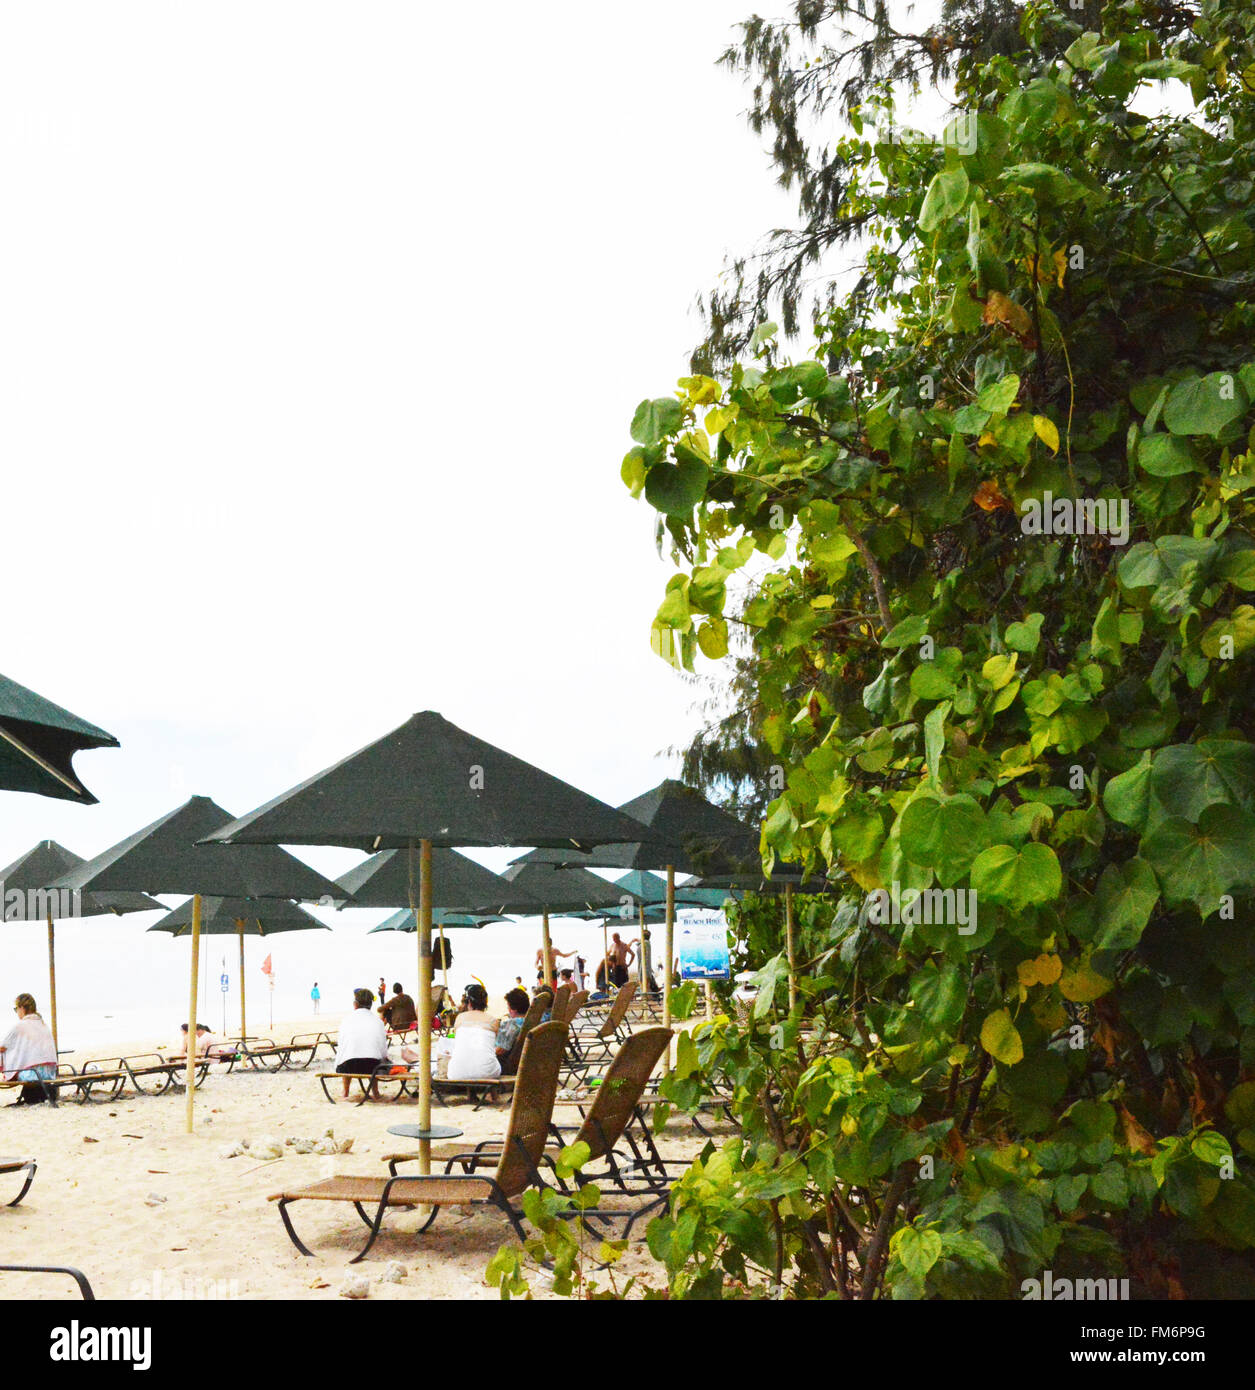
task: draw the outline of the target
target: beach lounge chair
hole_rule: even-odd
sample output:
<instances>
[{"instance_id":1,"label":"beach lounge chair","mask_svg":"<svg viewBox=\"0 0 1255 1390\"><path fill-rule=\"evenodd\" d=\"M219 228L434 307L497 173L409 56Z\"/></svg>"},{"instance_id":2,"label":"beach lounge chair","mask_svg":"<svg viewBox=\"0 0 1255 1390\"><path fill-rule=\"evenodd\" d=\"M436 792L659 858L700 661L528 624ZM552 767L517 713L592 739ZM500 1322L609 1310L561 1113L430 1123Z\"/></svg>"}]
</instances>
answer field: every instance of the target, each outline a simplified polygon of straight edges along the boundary
<instances>
[{"instance_id":1,"label":"beach lounge chair","mask_svg":"<svg viewBox=\"0 0 1255 1390\"><path fill-rule=\"evenodd\" d=\"M619 991L604 1020L600 1023L590 1022L573 1030L571 1034L572 1053L583 1067L605 1060L610 1056L613 1044L623 1042L628 1036L626 1017L637 989L636 981L629 980Z\"/></svg>"},{"instance_id":2,"label":"beach lounge chair","mask_svg":"<svg viewBox=\"0 0 1255 1390\"><path fill-rule=\"evenodd\" d=\"M617 1052L579 1126L560 1126L550 1120L549 1132L558 1147L546 1150L546 1158L554 1160L562 1146L584 1141L590 1148L588 1163L605 1162L604 1171L590 1173L585 1165L578 1182L612 1180L619 1191L629 1195L644 1191L656 1196L660 1182L666 1182L666 1169L638 1106L653 1071L666 1049L671 1035L669 1029L653 1028L634 1033ZM445 1163L447 1173L459 1165L465 1174L500 1160L501 1140L486 1140L470 1151L455 1145L432 1149L431 1160ZM396 1175L398 1164L415 1161L418 1153L385 1155L391 1174ZM625 1165L616 1149L624 1140L629 1147L631 1158ZM635 1118L642 1136L638 1139L628 1128Z\"/></svg>"},{"instance_id":3,"label":"beach lounge chair","mask_svg":"<svg viewBox=\"0 0 1255 1390\"><path fill-rule=\"evenodd\" d=\"M432 1208L416 1234L427 1231L443 1206L492 1205L502 1212L521 1241L526 1237L512 1202L528 1187L542 1184L538 1170L552 1117L567 1034L566 1024L552 1023L532 1029L524 1048L504 1143L493 1175L429 1175L398 1177L332 1177L311 1185L274 1194L286 1232L302 1255L312 1254L295 1233L288 1210L290 1203L303 1200L350 1202L371 1233L365 1245L350 1263L361 1261L374 1244L388 1208L428 1205Z\"/></svg>"},{"instance_id":4,"label":"beach lounge chair","mask_svg":"<svg viewBox=\"0 0 1255 1390\"><path fill-rule=\"evenodd\" d=\"M85 1275L74 1267L64 1267L2 1264L0 1268L0 1272L62 1274L71 1277L76 1283L84 1301L95 1301L95 1296L90 1284Z\"/></svg>"},{"instance_id":5,"label":"beach lounge chair","mask_svg":"<svg viewBox=\"0 0 1255 1390\"><path fill-rule=\"evenodd\" d=\"M371 1074L363 1074L332 1072L321 1072L316 1074L324 1094L329 1101L336 1103L344 1098L333 1095L327 1084L332 1081L342 1082L346 1075L356 1084L360 1094L357 1104L364 1104L370 1097L371 1083L375 1083L381 1100L396 1102L407 1096L418 1097L418 1075L408 1070L392 1074L386 1070Z\"/></svg>"},{"instance_id":6,"label":"beach lounge chair","mask_svg":"<svg viewBox=\"0 0 1255 1390\"><path fill-rule=\"evenodd\" d=\"M32 1184L35 1174L37 1165L35 1160L8 1158L0 1158L0 1174L20 1173L25 1172L27 1176L23 1185L15 1198L5 1204L10 1207L18 1205L22 1200Z\"/></svg>"},{"instance_id":7,"label":"beach lounge chair","mask_svg":"<svg viewBox=\"0 0 1255 1390\"><path fill-rule=\"evenodd\" d=\"M167 1060L154 1053L119 1059L122 1068L127 1074L138 1095L160 1095L171 1089L180 1091L184 1089L182 1081L186 1074L186 1060ZM200 1086L208 1075L210 1059L197 1056L195 1085Z\"/></svg>"},{"instance_id":8,"label":"beach lounge chair","mask_svg":"<svg viewBox=\"0 0 1255 1390\"><path fill-rule=\"evenodd\" d=\"M568 1002L574 993L574 987L563 983L556 988L550 1011L551 1021L566 1022Z\"/></svg>"}]
</instances>

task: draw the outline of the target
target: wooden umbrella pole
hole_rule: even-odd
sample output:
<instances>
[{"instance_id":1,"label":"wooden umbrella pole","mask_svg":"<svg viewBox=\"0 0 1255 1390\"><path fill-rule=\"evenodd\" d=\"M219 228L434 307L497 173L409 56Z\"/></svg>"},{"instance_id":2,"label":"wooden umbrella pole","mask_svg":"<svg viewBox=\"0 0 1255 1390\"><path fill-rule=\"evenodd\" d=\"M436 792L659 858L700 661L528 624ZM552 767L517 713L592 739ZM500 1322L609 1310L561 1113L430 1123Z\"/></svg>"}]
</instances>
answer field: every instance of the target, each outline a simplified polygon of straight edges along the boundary
<instances>
[{"instance_id":1,"label":"wooden umbrella pole","mask_svg":"<svg viewBox=\"0 0 1255 1390\"><path fill-rule=\"evenodd\" d=\"M240 1036L242 1041L247 1038L246 1023L246 993L245 970L244 925L243 920L237 920L236 924L239 943L240 1006Z\"/></svg>"},{"instance_id":2,"label":"wooden umbrella pole","mask_svg":"<svg viewBox=\"0 0 1255 1390\"><path fill-rule=\"evenodd\" d=\"M674 957L675 885L675 872L674 865L668 864L666 868L666 904L665 953L663 982L663 1026L669 1030L671 1026L671 999L672 965ZM671 1067L671 1045L669 1040L664 1063L664 1074L669 1074Z\"/></svg>"},{"instance_id":3,"label":"wooden umbrella pole","mask_svg":"<svg viewBox=\"0 0 1255 1390\"><path fill-rule=\"evenodd\" d=\"M418 917L419 1019L419 1066L420 1074L419 1127L426 1133L431 1127L432 1086L431 1063L432 1039L432 961L431 957L432 909L432 846L430 840L422 840L419 852L420 863ZM419 1141L420 1173L429 1174L431 1167L431 1139L423 1139Z\"/></svg>"},{"instance_id":4,"label":"wooden umbrella pole","mask_svg":"<svg viewBox=\"0 0 1255 1390\"><path fill-rule=\"evenodd\" d=\"M194 1104L196 1053L196 1030L198 995L198 978L201 920L201 895L195 894L192 903L191 948L191 962L185 1088L185 1128L188 1133L192 1133L194 1128Z\"/></svg>"},{"instance_id":5,"label":"wooden umbrella pole","mask_svg":"<svg viewBox=\"0 0 1255 1390\"><path fill-rule=\"evenodd\" d=\"M707 1021L713 1020L713 1003L711 986L708 980L704 982L704 999L705 1017Z\"/></svg>"},{"instance_id":6,"label":"wooden umbrella pole","mask_svg":"<svg viewBox=\"0 0 1255 1390\"><path fill-rule=\"evenodd\" d=\"M794 918L792 884L785 883L785 915L788 974L788 996L790 1013L795 1008L797 998L794 939Z\"/></svg>"},{"instance_id":7,"label":"wooden umbrella pole","mask_svg":"<svg viewBox=\"0 0 1255 1390\"><path fill-rule=\"evenodd\" d=\"M542 937L543 969L545 983L554 989L554 972L548 910L546 908L542 914Z\"/></svg>"},{"instance_id":8,"label":"wooden umbrella pole","mask_svg":"<svg viewBox=\"0 0 1255 1390\"><path fill-rule=\"evenodd\" d=\"M49 973L49 1003L51 1030L54 1041L54 1052L58 1048L58 1036L55 965L54 924L51 904L49 901L46 905L47 919Z\"/></svg>"}]
</instances>

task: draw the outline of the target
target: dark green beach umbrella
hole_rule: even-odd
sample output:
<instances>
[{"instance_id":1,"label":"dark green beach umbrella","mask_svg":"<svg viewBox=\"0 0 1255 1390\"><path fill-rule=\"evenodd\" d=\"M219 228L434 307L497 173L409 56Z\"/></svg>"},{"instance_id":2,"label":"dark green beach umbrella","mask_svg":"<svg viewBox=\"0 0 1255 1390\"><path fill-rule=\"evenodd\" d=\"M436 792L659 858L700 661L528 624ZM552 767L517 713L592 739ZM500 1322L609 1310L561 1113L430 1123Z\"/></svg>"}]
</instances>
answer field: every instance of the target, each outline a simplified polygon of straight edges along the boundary
<instances>
[{"instance_id":1,"label":"dark green beach umbrella","mask_svg":"<svg viewBox=\"0 0 1255 1390\"><path fill-rule=\"evenodd\" d=\"M164 910L161 903L138 892L84 893L50 887L54 880L85 862L81 857L52 840L44 840L0 871L4 921L45 920L47 925L49 965L49 1021L55 1044L58 1039L56 994L54 921L67 918Z\"/></svg>"},{"instance_id":2,"label":"dark green beach umbrella","mask_svg":"<svg viewBox=\"0 0 1255 1390\"><path fill-rule=\"evenodd\" d=\"M433 924L438 930L441 943L440 957L443 983L447 993L447 969L451 961L451 952L445 945L444 933L446 929L469 929L478 930L487 924L509 922L509 918L493 914L470 914L443 909L433 909ZM419 928L418 914L409 909L402 909L371 929L367 934L390 932L416 933Z\"/></svg>"},{"instance_id":3,"label":"dark green beach umbrella","mask_svg":"<svg viewBox=\"0 0 1255 1390\"><path fill-rule=\"evenodd\" d=\"M59 878L51 887L94 892L127 891L180 894L192 892L190 1023L196 1015L199 942L204 894L235 898L290 898L331 902L345 895L338 885L276 846L219 847L199 844L204 837L233 821L229 813L205 796L194 796L181 806ZM186 1124L189 1132L194 1128L195 1032L189 1028Z\"/></svg>"},{"instance_id":4,"label":"dark green beach umbrella","mask_svg":"<svg viewBox=\"0 0 1255 1390\"><path fill-rule=\"evenodd\" d=\"M98 799L86 789L71 768L74 753L87 749L121 746L114 736L6 677L0 675L0 788L95 805Z\"/></svg>"},{"instance_id":5,"label":"dark green beach umbrella","mask_svg":"<svg viewBox=\"0 0 1255 1390\"><path fill-rule=\"evenodd\" d=\"M484 912L520 912L527 915L540 914L541 905L483 866L450 848L432 847L433 921L443 937L444 913L464 913L489 902L493 905ZM411 880L412 861L409 853L394 849L380 851L340 877L338 882L355 907L403 907L413 900L415 886ZM447 952L443 946L440 953L443 982L447 990Z\"/></svg>"},{"instance_id":6,"label":"dark green beach umbrella","mask_svg":"<svg viewBox=\"0 0 1255 1390\"><path fill-rule=\"evenodd\" d=\"M247 1039L244 936L251 935L266 937L283 932L331 929L288 899L235 898L210 895L202 897L199 930L200 934L236 935L239 945L240 992L240 1039ZM191 936L193 925L194 899L189 899L168 913L148 930L152 932L164 932L176 936Z\"/></svg>"},{"instance_id":7,"label":"dark green beach umbrella","mask_svg":"<svg viewBox=\"0 0 1255 1390\"><path fill-rule=\"evenodd\" d=\"M674 946L675 873L761 871L757 834L689 786L669 778L656 787L627 802L618 808L647 827L647 836L635 843L606 845L589 855L538 848L522 859L528 863L587 864L595 867L640 870L666 868L665 898L667 905L665 940L666 967L663 973L663 1026L670 1026L671 965ZM645 957L642 949L641 968L644 974Z\"/></svg>"},{"instance_id":8,"label":"dark green beach umbrella","mask_svg":"<svg viewBox=\"0 0 1255 1390\"><path fill-rule=\"evenodd\" d=\"M408 906L420 912L418 943L420 1034L420 1130L429 1133L431 1105L430 1047L431 917L433 902L432 852L434 847L516 845L592 847L600 843L641 839L638 824L570 785L460 729L433 711L416 714L395 730L217 832L212 839L230 843L344 845L370 852L405 848L411 867L408 876L415 884ZM430 1140L420 1139L420 1171L430 1172Z\"/></svg>"},{"instance_id":9,"label":"dark green beach umbrella","mask_svg":"<svg viewBox=\"0 0 1255 1390\"><path fill-rule=\"evenodd\" d=\"M508 922L510 918L493 914L471 914L454 912L446 910L433 910L433 924L446 929L482 929L485 925ZM418 919L416 914L408 909L402 909L371 929L367 934L387 932L415 933L418 929Z\"/></svg>"}]
</instances>

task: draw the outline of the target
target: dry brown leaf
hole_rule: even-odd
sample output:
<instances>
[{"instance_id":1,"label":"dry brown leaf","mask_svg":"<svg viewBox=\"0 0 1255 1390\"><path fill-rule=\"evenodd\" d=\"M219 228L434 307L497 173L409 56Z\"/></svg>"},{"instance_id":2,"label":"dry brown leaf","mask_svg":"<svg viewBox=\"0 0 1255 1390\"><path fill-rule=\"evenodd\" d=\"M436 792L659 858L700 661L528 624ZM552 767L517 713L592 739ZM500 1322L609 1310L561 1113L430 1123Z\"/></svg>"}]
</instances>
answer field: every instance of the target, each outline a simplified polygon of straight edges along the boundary
<instances>
[{"instance_id":1,"label":"dry brown leaf","mask_svg":"<svg viewBox=\"0 0 1255 1390\"><path fill-rule=\"evenodd\" d=\"M1126 1107L1120 1105L1119 1112L1124 1128L1126 1144L1129 1148L1144 1155L1152 1155L1156 1150L1155 1141L1148 1131L1144 1128Z\"/></svg>"},{"instance_id":2,"label":"dry brown leaf","mask_svg":"<svg viewBox=\"0 0 1255 1390\"><path fill-rule=\"evenodd\" d=\"M986 324L998 324L1006 328L1026 347L1036 347L1036 342L1031 315L1027 310L999 291L991 291L985 303L982 320Z\"/></svg>"},{"instance_id":3,"label":"dry brown leaf","mask_svg":"<svg viewBox=\"0 0 1255 1390\"><path fill-rule=\"evenodd\" d=\"M1014 510L1011 502L1001 492L996 483L990 480L983 480L973 494L972 500L983 510L990 512L1001 509L1010 511Z\"/></svg>"}]
</instances>

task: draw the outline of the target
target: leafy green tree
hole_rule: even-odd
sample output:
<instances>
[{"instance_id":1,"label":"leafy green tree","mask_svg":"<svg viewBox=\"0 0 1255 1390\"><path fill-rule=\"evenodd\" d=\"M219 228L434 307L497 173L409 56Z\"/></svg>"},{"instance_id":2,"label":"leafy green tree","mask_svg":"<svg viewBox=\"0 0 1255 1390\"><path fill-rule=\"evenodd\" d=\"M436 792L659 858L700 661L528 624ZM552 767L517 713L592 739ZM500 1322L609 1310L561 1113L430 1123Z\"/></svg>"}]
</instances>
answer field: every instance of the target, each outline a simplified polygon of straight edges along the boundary
<instances>
[{"instance_id":1,"label":"leafy green tree","mask_svg":"<svg viewBox=\"0 0 1255 1390\"><path fill-rule=\"evenodd\" d=\"M656 650L690 670L695 654L740 661L746 737L768 749L786 781L762 820L763 856L838 869L849 887L841 902L803 902L797 1006L789 1011L776 902L743 908L761 987L750 1018L723 1017L683 1039L669 1092L685 1107L715 1086L731 1089L744 1134L693 1165L648 1235L674 1295L708 1297L767 1290L847 1298L1016 1296L1042 1274L1131 1277L1136 1294L1255 1293L1255 769L1250 692L1255 641L1255 347L1255 13L1237 0L1191 6L1127 0L1095 10L1032 3L1018 14L1018 34L947 53L959 110L941 140L890 137L898 39L865 53L855 87L748 27L746 59L772 88L845 109L851 129L825 151L829 192L802 204L811 225L857 229L865 259L855 293L825 304L810 355L790 361L771 323L758 323L740 360L637 409L622 479L661 514L678 564L653 625ZM819 49L841 6L798 5L800 40ZM751 599L729 614L728 584L750 565ZM1156 90L1168 90L1181 114L1138 114Z\"/></svg>"}]
</instances>

